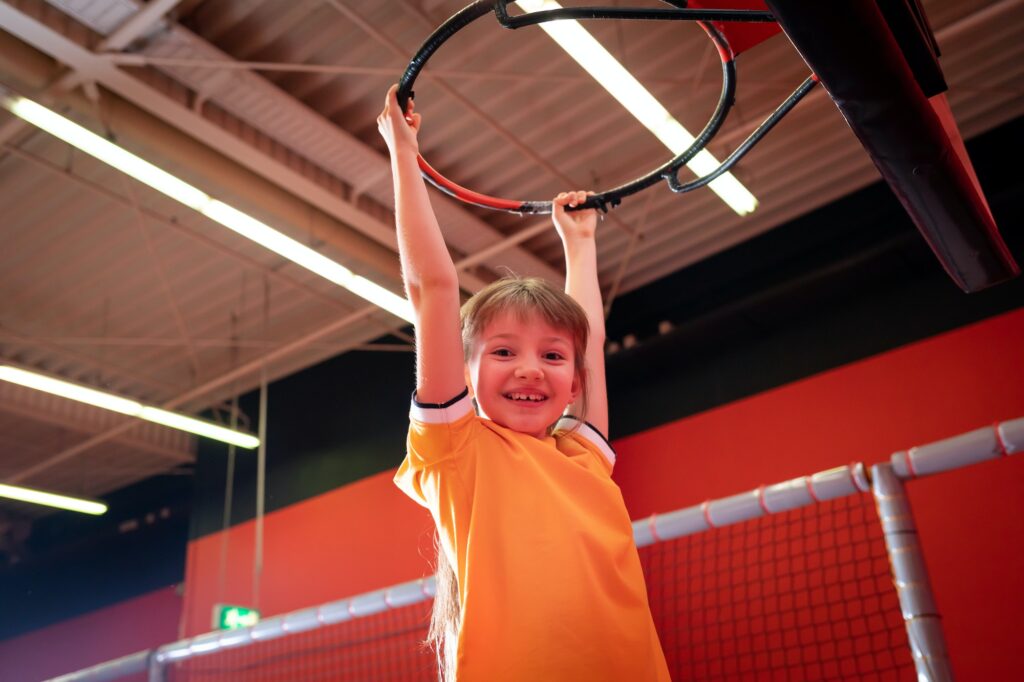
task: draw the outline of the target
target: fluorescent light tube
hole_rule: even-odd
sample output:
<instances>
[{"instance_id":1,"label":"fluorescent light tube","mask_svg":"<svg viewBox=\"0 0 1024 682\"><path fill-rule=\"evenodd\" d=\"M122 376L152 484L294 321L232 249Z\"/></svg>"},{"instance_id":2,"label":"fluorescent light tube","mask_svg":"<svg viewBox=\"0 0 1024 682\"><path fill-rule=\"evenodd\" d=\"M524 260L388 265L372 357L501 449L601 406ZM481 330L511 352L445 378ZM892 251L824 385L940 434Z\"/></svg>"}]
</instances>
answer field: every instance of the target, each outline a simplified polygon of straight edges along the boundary
<instances>
[{"instance_id":1,"label":"fluorescent light tube","mask_svg":"<svg viewBox=\"0 0 1024 682\"><path fill-rule=\"evenodd\" d=\"M0 497L11 499L94 515L104 514L108 509L106 505L98 502L22 487L0 484Z\"/></svg>"},{"instance_id":2,"label":"fluorescent light tube","mask_svg":"<svg viewBox=\"0 0 1024 682\"><path fill-rule=\"evenodd\" d=\"M5 107L15 115L132 177L158 191L196 210L209 201L209 196L196 188L49 109L24 97L3 97Z\"/></svg>"},{"instance_id":3,"label":"fluorescent light tube","mask_svg":"<svg viewBox=\"0 0 1024 682\"><path fill-rule=\"evenodd\" d=\"M213 423L149 406L105 392L7 365L0 365L0 380L6 381L105 409L160 424L248 449L259 447L259 439L249 434L229 429Z\"/></svg>"},{"instance_id":4,"label":"fluorescent light tube","mask_svg":"<svg viewBox=\"0 0 1024 682\"><path fill-rule=\"evenodd\" d=\"M635 77L626 69L576 20L558 20L539 24L545 32L642 124L656 136L676 156L691 145L695 139ZM755 210L758 200L728 171L708 185L738 215L745 215ZM686 164L698 176L706 175L718 167L721 163L705 148ZM528 12L561 8L560 4L552 0L518 0L518 5Z\"/></svg>"},{"instance_id":5,"label":"fluorescent light tube","mask_svg":"<svg viewBox=\"0 0 1024 682\"><path fill-rule=\"evenodd\" d=\"M0 365L0 379L27 387L130 416L135 416L142 407L140 403L101 391L9 366Z\"/></svg>"},{"instance_id":6,"label":"fluorescent light tube","mask_svg":"<svg viewBox=\"0 0 1024 682\"><path fill-rule=\"evenodd\" d=\"M301 243L221 201L212 200L199 211L222 225L363 298L407 321L413 322L413 312L411 304L408 300L365 278L357 275L344 266Z\"/></svg>"},{"instance_id":7,"label":"fluorescent light tube","mask_svg":"<svg viewBox=\"0 0 1024 682\"><path fill-rule=\"evenodd\" d=\"M143 406L137 416L142 419L231 444L248 449L258 448L260 442L257 437L230 429L208 422L154 407Z\"/></svg>"},{"instance_id":8,"label":"fluorescent light tube","mask_svg":"<svg viewBox=\"0 0 1024 682\"><path fill-rule=\"evenodd\" d=\"M408 301L376 283L354 274L351 270L271 227L209 195L62 116L24 97L0 94L0 103L15 115L158 191L289 260L327 279L408 322L414 322L412 306Z\"/></svg>"}]
</instances>

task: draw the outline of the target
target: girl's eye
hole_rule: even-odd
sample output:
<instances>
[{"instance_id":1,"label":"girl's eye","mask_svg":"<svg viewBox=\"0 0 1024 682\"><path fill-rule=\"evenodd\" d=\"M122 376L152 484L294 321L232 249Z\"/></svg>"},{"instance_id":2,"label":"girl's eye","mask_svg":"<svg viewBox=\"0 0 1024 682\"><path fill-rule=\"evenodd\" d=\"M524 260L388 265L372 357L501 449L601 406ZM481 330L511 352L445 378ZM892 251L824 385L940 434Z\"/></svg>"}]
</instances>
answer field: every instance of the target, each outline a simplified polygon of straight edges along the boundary
<instances>
[{"instance_id":1,"label":"girl's eye","mask_svg":"<svg viewBox=\"0 0 1024 682\"><path fill-rule=\"evenodd\" d=\"M511 357L512 353L509 349L500 348L493 351L492 350L492 354L499 357Z\"/></svg>"},{"instance_id":2,"label":"girl's eye","mask_svg":"<svg viewBox=\"0 0 1024 682\"><path fill-rule=\"evenodd\" d=\"M556 352L549 352L544 355L544 359L551 361L556 361L565 360L564 356L560 353Z\"/></svg>"}]
</instances>

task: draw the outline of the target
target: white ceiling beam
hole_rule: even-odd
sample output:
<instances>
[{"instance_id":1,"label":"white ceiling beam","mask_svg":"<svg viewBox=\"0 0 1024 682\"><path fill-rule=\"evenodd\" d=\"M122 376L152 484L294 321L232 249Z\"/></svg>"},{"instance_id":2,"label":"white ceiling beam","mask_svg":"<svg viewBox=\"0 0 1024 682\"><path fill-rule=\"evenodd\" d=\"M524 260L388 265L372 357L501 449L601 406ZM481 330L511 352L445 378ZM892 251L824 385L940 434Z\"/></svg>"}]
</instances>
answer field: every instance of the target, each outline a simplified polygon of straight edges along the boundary
<instances>
[{"instance_id":1,"label":"white ceiling beam","mask_svg":"<svg viewBox=\"0 0 1024 682\"><path fill-rule=\"evenodd\" d=\"M103 430L110 422L118 420L119 416L112 413L107 413L93 407L19 386L4 384L0 389L0 411L20 418L32 420L82 434L91 435ZM129 436L123 435L115 440L125 446L178 463L188 463L194 461L194 436L180 432L173 433L162 427L146 423Z\"/></svg>"},{"instance_id":2,"label":"white ceiling beam","mask_svg":"<svg viewBox=\"0 0 1024 682\"><path fill-rule=\"evenodd\" d=\"M69 422L63 415L46 412L35 408L17 404L4 400L0 400L0 411L22 419L27 419L43 423L80 434L88 434L95 433L96 429L76 422ZM192 463L195 459L194 454L188 451L170 448L153 443L141 438L122 434L114 440L122 445L150 456L155 456L173 463Z\"/></svg>"},{"instance_id":3,"label":"white ceiling beam","mask_svg":"<svg viewBox=\"0 0 1024 682\"><path fill-rule=\"evenodd\" d=\"M121 51L153 26L163 19L166 14L180 4L181 0L151 0L119 27L101 43L99 51Z\"/></svg>"}]
</instances>

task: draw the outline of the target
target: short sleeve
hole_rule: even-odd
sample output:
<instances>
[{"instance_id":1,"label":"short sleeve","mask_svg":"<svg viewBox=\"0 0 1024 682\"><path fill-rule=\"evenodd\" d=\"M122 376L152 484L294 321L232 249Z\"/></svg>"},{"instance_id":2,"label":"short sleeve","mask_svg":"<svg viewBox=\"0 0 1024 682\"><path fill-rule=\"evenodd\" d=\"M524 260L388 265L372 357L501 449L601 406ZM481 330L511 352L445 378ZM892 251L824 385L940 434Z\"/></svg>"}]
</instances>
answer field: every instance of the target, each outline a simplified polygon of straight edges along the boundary
<instances>
[{"instance_id":1,"label":"short sleeve","mask_svg":"<svg viewBox=\"0 0 1024 682\"><path fill-rule=\"evenodd\" d=\"M563 434L599 457L600 461L606 468L610 476L616 460L616 455L613 448L603 434L596 428L588 422L583 421L571 415L565 415L557 422L555 431Z\"/></svg>"},{"instance_id":2,"label":"short sleeve","mask_svg":"<svg viewBox=\"0 0 1024 682\"><path fill-rule=\"evenodd\" d=\"M431 499L436 498L436 470L440 464L456 459L466 448L477 420L472 400L466 388L456 397L444 403L420 403L413 394L410 412L410 423L407 441L407 454L394 479L399 488L420 504L428 506Z\"/></svg>"}]
</instances>

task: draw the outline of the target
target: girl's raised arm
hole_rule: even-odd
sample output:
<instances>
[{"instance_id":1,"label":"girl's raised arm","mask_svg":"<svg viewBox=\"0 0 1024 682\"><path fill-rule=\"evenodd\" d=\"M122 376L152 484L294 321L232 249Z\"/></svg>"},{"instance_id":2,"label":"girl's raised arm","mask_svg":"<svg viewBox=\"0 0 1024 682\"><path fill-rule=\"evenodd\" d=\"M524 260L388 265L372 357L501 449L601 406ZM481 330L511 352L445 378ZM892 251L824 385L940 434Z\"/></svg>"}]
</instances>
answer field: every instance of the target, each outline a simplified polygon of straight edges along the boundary
<instances>
[{"instance_id":1,"label":"girl's raised arm","mask_svg":"<svg viewBox=\"0 0 1024 682\"><path fill-rule=\"evenodd\" d=\"M378 128L389 149L394 187L397 235L405 289L415 313L417 368L417 399L424 403L443 403L457 396L465 386L464 364L459 319L460 299L458 277L435 216L417 162L420 115L413 113L412 99L405 115L399 109L396 97L397 85L388 90L384 108L378 118Z\"/></svg>"},{"instance_id":2,"label":"girl's raised arm","mask_svg":"<svg viewBox=\"0 0 1024 682\"><path fill-rule=\"evenodd\" d=\"M584 192L559 193L553 201L552 219L563 243L566 261L566 292L583 307L589 322L589 337L586 356L586 365L589 372L586 419L607 438L609 425L604 356L605 330L604 315L597 271L595 237L597 221L596 209L566 212L565 207L583 203L588 195Z\"/></svg>"}]
</instances>

